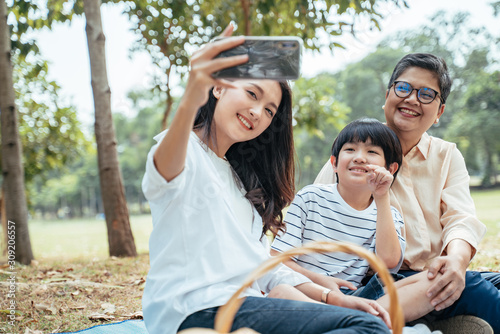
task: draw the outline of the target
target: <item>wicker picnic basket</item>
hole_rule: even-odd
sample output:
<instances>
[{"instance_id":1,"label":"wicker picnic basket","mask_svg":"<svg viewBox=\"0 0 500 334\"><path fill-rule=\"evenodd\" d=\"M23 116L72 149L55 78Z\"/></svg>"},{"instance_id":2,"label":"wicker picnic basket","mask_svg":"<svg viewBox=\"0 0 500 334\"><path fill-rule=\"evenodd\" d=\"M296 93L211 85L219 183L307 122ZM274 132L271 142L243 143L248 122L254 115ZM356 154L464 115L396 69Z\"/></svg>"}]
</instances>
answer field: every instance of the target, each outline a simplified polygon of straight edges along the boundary
<instances>
[{"instance_id":1,"label":"wicker picnic basket","mask_svg":"<svg viewBox=\"0 0 500 334\"><path fill-rule=\"evenodd\" d=\"M179 334L200 334L229 333L236 313L244 300L239 297L242 292L253 284L253 282L261 277L280 263L296 256L312 253L342 252L357 255L366 259L379 276L386 287L390 300L390 308L389 313L392 325L392 330L394 334L401 334L404 324L403 312L399 302L394 282L385 265L376 255L357 245L341 242L317 241L282 253L267 260L252 272L240 288L228 301L224 306L220 307L217 313L215 321L215 329L196 328L192 328L181 331ZM253 330L248 328L241 328L231 333L246 334L258 333Z\"/></svg>"}]
</instances>

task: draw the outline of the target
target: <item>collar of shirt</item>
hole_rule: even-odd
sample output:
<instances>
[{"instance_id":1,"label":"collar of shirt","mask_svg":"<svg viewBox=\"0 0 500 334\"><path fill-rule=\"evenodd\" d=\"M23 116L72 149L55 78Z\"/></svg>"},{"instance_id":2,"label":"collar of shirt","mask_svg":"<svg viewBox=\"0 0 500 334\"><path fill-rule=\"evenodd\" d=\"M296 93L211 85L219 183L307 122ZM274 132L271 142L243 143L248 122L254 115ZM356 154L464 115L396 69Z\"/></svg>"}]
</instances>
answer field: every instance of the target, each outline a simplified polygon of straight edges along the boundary
<instances>
[{"instance_id":1,"label":"collar of shirt","mask_svg":"<svg viewBox=\"0 0 500 334\"><path fill-rule=\"evenodd\" d=\"M405 158L409 158L413 157L416 153L417 151L421 153L422 157L426 160L429 154L430 149L431 137L425 132L422 136L420 140L417 145L412 148L405 157Z\"/></svg>"}]
</instances>

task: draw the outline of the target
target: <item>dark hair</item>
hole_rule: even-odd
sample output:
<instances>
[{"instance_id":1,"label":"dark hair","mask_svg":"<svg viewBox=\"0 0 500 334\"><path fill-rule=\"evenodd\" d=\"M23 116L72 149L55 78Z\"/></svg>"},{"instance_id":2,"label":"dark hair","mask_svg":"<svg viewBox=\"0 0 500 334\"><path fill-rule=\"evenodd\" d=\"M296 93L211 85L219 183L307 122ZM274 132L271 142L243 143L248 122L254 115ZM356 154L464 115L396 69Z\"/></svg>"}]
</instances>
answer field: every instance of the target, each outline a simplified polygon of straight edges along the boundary
<instances>
[{"instance_id":1,"label":"dark hair","mask_svg":"<svg viewBox=\"0 0 500 334\"><path fill-rule=\"evenodd\" d=\"M332 154L337 160L340 152L345 143L365 142L370 138L372 145L381 147L383 151L387 170L393 162L398 163L398 168L394 174L394 180L402 163L402 148L399 139L393 130L376 119L370 118L361 118L350 123L339 133L332 146Z\"/></svg>"},{"instance_id":2,"label":"dark hair","mask_svg":"<svg viewBox=\"0 0 500 334\"><path fill-rule=\"evenodd\" d=\"M252 140L233 144L226 153L226 157L247 191L245 196L255 207L263 219L263 233L270 231L275 235L280 231L284 231L283 208L290 204L295 194L294 177L295 173L294 150L292 124L292 95L291 90L287 82L279 82L282 94L280 105L268 128L260 135ZM204 140L214 140L213 118L217 100L210 89L208 102L200 108L195 119L194 129L204 129Z\"/></svg>"},{"instance_id":3,"label":"dark hair","mask_svg":"<svg viewBox=\"0 0 500 334\"><path fill-rule=\"evenodd\" d=\"M452 83L448 70L447 65L444 59L435 55L426 53L413 53L405 56L398 62L393 71L387 88L390 89L394 82L410 67L419 67L433 72L437 76L440 91L441 103L445 104L451 89Z\"/></svg>"}]
</instances>

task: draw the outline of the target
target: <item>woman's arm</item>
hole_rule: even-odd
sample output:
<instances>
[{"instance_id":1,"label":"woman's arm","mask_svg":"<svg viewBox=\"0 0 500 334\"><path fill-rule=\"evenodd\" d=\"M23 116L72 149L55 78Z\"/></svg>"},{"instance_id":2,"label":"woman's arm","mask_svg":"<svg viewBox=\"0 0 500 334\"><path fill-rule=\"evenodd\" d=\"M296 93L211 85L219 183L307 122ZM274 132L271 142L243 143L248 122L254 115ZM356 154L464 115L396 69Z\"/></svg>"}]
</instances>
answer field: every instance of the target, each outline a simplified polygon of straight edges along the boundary
<instances>
[{"instance_id":1,"label":"woman's arm","mask_svg":"<svg viewBox=\"0 0 500 334\"><path fill-rule=\"evenodd\" d=\"M315 283L304 283L294 287L310 298L317 301L321 301L324 295L327 304L363 311L379 317L386 323L389 328L391 328L390 318L388 312L379 304L376 301L358 297L346 295L339 291L332 290L325 294L325 288Z\"/></svg>"},{"instance_id":2,"label":"woman's arm","mask_svg":"<svg viewBox=\"0 0 500 334\"><path fill-rule=\"evenodd\" d=\"M312 271L304 268L295 262L295 261L291 259L282 263L297 272L305 276L315 283L332 290L338 290L341 286L352 290L358 289L350 282L318 273ZM273 256L281 254L277 251L271 248L270 254Z\"/></svg>"},{"instance_id":3,"label":"woman's arm","mask_svg":"<svg viewBox=\"0 0 500 334\"><path fill-rule=\"evenodd\" d=\"M485 233L485 226L476 218L474 203L469 190L469 177L463 157L454 145L449 153L450 157L447 176L441 195L441 213L440 222L443 229L441 237L443 244L442 255L431 261L428 268L428 278L434 281L426 294L432 298L431 302L437 311L443 309L453 304L460 296L465 286L465 276L468 265L475 253L477 245ZM442 273L440 277L436 278L437 273Z\"/></svg>"},{"instance_id":4,"label":"woman's arm","mask_svg":"<svg viewBox=\"0 0 500 334\"><path fill-rule=\"evenodd\" d=\"M154 162L158 171L168 182L181 173L184 167L186 157L187 145L198 109L208 101L209 90L215 85L226 87L232 87L231 82L224 80L215 80L211 75L218 70L244 63L248 60L248 56L246 55L214 59L220 52L234 47L244 42L244 37L233 37L216 41L205 45L193 54L190 63L191 68L185 91L178 108L167 133L159 145L154 155ZM221 35L226 37L231 35L233 29L231 24Z\"/></svg>"}]
</instances>

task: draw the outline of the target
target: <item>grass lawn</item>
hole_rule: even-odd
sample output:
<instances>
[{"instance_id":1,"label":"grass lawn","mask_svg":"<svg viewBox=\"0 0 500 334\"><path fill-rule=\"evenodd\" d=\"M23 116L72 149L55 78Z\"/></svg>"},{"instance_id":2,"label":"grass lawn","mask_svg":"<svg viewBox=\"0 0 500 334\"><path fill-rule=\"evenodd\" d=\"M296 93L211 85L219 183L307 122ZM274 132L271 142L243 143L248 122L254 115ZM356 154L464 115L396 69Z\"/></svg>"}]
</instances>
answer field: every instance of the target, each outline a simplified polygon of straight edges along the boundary
<instances>
[{"instance_id":1,"label":"grass lawn","mask_svg":"<svg viewBox=\"0 0 500 334\"><path fill-rule=\"evenodd\" d=\"M46 221L40 220L33 220L29 222L30 237L35 258L39 260L55 258L62 259L87 258L90 259L104 259L109 257L106 224L105 220L90 218L85 219L61 220ZM151 215L130 216L131 226L137 250L139 254L148 252L148 241L152 228Z\"/></svg>"},{"instance_id":2,"label":"grass lawn","mask_svg":"<svg viewBox=\"0 0 500 334\"><path fill-rule=\"evenodd\" d=\"M498 245L498 241L500 237L500 189L493 190L473 191L472 196L476 205L477 217L486 225L487 229L486 235L479 246L478 251L470 266L471 269L500 271L500 248Z\"/></svg>"}]
</instances>

